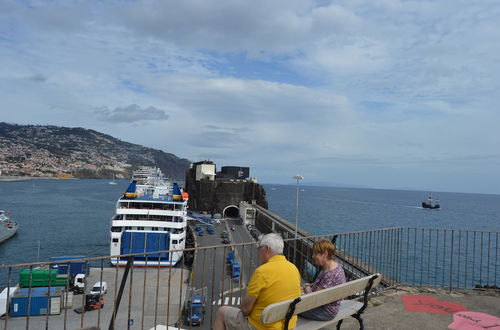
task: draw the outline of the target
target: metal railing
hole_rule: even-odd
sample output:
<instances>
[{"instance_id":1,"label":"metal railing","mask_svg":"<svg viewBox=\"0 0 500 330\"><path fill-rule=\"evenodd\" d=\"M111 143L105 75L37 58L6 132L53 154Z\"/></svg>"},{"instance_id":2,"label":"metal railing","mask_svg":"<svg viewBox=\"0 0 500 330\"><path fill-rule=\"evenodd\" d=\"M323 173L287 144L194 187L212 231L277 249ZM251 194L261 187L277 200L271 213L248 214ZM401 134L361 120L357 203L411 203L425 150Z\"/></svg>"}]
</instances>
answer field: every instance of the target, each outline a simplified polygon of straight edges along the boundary
<instances>
[{"instance_id":1,"label":"metal railing","mask_svg":"<svg viewBox=\"0 0 500 330\"><path fill-rule=\"evenodd\" d=\"M405 228L398 227L393 228L302 238L301 250L297 251L300 256L300 262L298 266L307 269L311 253L310 248L315 238L320 237L335 241L337 249L337 258L343 265L346 271L350 273L355 277L372 273L379 272L383 274L386 285L397 286L403 285L412 286L424 286L454 289L486 289L500 292L500 232L495 232L449 229L417 228Z\"/></svg>"},{"instance_id":2,"label":"metal railing","mask_svg":"<svg viewBox=\"0 0 500 330\"><path fill-rule=\"evenodd\" d=\"M157 252L128 254L112 257L129 260L126 267L111 267L111 256L102 257L71 259L71 263L88 262L91 269L90 274L86 276L84 292L88 293L95 282L107 282L107 292L99 297L104 299L104 307L78 314L72 310L79 308L84 309L86 304L85 294L79 295L73 292L73 285L68 281L65 286L66 294L47 299L48 294L54 286L53 282L47 281L48 286L43 289L45 298L41 298L35 292L35 281L32 275L35 268L50 268L65 261L54 261L0 266L0 284L7 288L6 303L8 313L0 321L0 329L77 329L94 326L100 329L150 329L159 324L174 326L184 329L191 329L194 325L186 321L186 315L189 308L188 302L196 295L204 296L205 302L204 323L196 329L209 329L215 318L215 313L220 305L239 305L246 282L258 263L256 242L239 244L211 246L190 249L161 251L161 254L178 252L182 252L186 255L195 252L195 258L185 258L174 267L142 267L134 266L133 259L138 258L141 262L148 261L148 255L161 255ZM19 276L22 269L29 269L30 275L29 285L24 288L24 295L11 297L10 288L19 284ZM240 266L241 275L235 279L227 259L228 252L232 252ZM151 263L158 264L158 260L150 258ZM55 308L54 300L60 307ZM189 260L189 265L183 262Z\"/></svg>"},{"instance_id":3,"label":"metal railing","mask_svg":"<svg viewBox=\"0 0 500 330\"><path fill-rule=\"evenodd\" d=\"M175 268L145 267L133 266L134 258L152 254L161 255L157 252L132 254L119 256L130 261L126 267L110 268L110 256L78 259L88 261L92 269L85 282L85 293L94 282L108 282L108 291L104 296L104 308L77 314L72 309L85 306L85 295L64 294L60 299L60 309L53 308L54 302L46 303L45 310L42 302L30 298L30 292L14 306L16 297L10 298L8 293L6 304L11 311L0 322L0 328L9 329L72 329L96 326L101 329L149 329L159 324L189 328L193 326L186 319L186 312L194 295L202 295L205 301L204 323L198 328L209 329L214 320L219 305L239 305L250 276L258 265L256 242L214 246L182 250L185 256L195 254L194 258L186 257ZM310 280L316 270L311 261L311 245L319 236L334 241L337 247L337 258L351 278L377 272L383 273L385 286L424 286L467 289L482 288L500 294L500 232L490 232L443 229L391 228L350 233L303 237L295 244L293 239L285 239L285 254L289 260L297 260L297 265L306 280ZM13 287L18 281L20 271L26 268L47 267L62 261L0 266L0 281L2 286ZM236 278L227 257L230 251L240 266L240 276ZM15 308L26 308L26 314L19 317L12 316ZM66 291L71 293L71 283L66 283ZM29 290L33 284L30 276ZM294 244L299 248L293 251ZM160 251L166 253L179 251ZM47 313L52 308L53 314Z\"/></svg>"}]
</instances>

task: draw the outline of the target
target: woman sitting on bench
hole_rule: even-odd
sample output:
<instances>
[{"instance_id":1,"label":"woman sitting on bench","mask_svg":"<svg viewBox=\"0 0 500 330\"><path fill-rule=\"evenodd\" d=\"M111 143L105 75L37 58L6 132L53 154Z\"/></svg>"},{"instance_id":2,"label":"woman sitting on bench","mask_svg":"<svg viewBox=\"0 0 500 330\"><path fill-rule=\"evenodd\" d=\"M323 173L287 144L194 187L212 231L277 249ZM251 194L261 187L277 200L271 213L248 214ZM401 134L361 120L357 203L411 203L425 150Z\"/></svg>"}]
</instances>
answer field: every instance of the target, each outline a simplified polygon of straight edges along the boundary
<instances>
[{"instance_id":1,"label":"woman sitting on bench","mask_svg":"<svg viewBox=\"0 0 500 330\"><path fill-rule=\"evenodd\" d=\"M316 265L321 267L321 271L315 280L312 284L307 283L303 286L303 290L306 294L341 284L346 282L345 274L341 265L334 261L335 251L335 247L331 242L324 239L320 239L313 244L313 253L312 257ZM332 320L337 315L340 305L340 301L336 301L310 310L299 314L299 316L304 318L321 321L325 321Z\"/></svg>"}]
</instances>

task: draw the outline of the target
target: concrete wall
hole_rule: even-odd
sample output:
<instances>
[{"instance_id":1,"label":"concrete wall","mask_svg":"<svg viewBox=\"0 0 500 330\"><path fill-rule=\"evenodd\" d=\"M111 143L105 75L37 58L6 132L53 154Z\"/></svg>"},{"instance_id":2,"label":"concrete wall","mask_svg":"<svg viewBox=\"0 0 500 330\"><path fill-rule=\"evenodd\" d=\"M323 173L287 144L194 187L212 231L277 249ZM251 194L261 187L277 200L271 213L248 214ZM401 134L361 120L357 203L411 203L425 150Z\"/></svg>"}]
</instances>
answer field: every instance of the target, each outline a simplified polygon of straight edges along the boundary
<instances>
[{"instance_id":1,"label":"concrete wall","mask_svg":"<svg viewBox=\"0 0 500 330\"><path fill-rule=\"evenodd\" d=\"M255 227L263 234L274 232L280 234L283 238L285 242L284 253L288 260L294 263L299 270L303 278L307 281L311 281L312 277L307 275L306 269L308 268L307 262L312 262L311 257L312 253L311 249L313 241L309 239L294 240L295 234L295 224L290 222L267 210L257 207L257 213ZM313 235L299 228L298 229L298 238L312 236ZM295 253L295 248L296 246L297 253Z\"/></svg>"}]
</instances>

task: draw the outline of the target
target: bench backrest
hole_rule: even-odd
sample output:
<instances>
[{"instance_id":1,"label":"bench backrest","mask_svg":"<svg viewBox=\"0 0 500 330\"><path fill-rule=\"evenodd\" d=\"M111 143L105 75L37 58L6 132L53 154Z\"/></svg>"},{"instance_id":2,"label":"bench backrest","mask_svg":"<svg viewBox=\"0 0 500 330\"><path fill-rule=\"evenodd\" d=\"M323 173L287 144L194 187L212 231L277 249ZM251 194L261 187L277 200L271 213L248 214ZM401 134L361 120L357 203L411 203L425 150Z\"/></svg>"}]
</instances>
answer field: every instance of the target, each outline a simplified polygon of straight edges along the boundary
<instances>
[{"instance_id":1,"label":"bench backrest","mask_svg":"<svg viewBox=\"0 0 500 330\"><path fill-rule=\"evenodd\" d=\"M373 281L372 288L376 287L380 282L382 277L380 273L372 275L348 282L332 287L300 296L301 300L295 307L294 315L317 307L348 297L357 293L364 292L371 278L377 276ZM280 320L284 320L290 304L294 301L294 299L290 299L269 305L264 309L261 315L261 319L262 323L267 324L275 322Z\"/></svg>"}]
</instances>

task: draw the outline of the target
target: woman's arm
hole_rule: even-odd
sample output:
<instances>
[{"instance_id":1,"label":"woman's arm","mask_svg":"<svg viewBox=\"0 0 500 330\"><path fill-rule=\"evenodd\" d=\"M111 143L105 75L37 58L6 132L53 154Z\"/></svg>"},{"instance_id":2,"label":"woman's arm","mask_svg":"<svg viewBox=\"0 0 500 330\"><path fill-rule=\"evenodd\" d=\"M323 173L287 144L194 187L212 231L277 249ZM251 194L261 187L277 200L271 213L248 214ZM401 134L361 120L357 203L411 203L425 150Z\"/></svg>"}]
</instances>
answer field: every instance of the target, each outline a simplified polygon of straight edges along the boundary
<instances>
[{"instance_id":1,"label":"woman's arm","mask_svg":"<svg viewBox=\"0 0 500 330\"><path fill-rule=\"evenodd\" d=\"M312 285L313 284L307 283L305 285L304 283L303 290L305 294L306 292L306 294L318 291L323 289L325 288L321 286L317 286L313 292Z\"/></svg>"}]
</instances>

